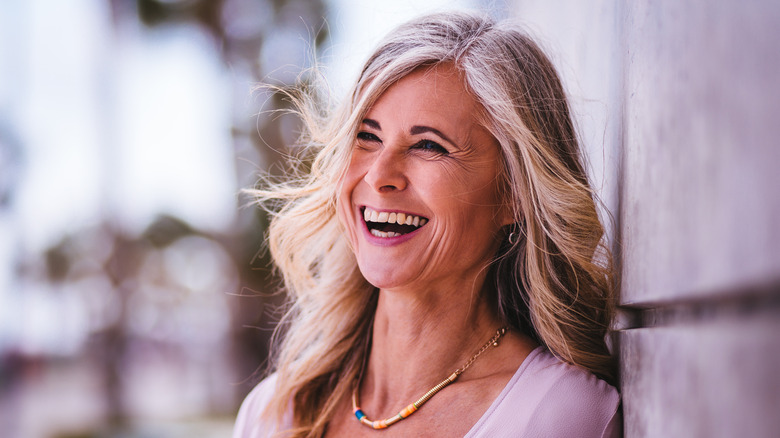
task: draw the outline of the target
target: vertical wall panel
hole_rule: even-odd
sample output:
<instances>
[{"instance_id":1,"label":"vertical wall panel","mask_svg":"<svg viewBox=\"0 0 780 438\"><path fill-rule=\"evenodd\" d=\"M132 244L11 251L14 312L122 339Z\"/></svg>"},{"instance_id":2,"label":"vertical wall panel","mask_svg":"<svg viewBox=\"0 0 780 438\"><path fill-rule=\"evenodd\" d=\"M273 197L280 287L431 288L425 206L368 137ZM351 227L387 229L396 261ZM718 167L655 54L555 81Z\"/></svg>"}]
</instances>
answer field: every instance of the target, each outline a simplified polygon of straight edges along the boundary
<instances>
[{"instance_id":1,"label":"vertical wall panel","mask_svg":"<svg viewBox=\"0 0 780 438\"><path fill-rule=\"evenodd\" d=\"M780 3L765 1L727 2L705 0L672 2L627 2L624 18L627 50L624 163L620 214L623 246L623 302L641 304L653 301L674 301L686 296L699 298L714 293L728 293L742 290L746 284L780 280L780 195L780 172L776 171L780 160L777 131L780 108L780 31Z\"/></svg>"},{"instance_id":2,"label":"vertical wall panel","mask_svg":"<svg viewBox=\"0 0 780 438\"><path fill-rule=\"evenodd\" d=\"M755 318L737 319L668 327L635 329L621 333L623 382L622 390L624 407L626 438L647 437L723 438L732 437L777 437L780 430L780 379L776 376L780 366L780 338L780 320L773 315L763 315Z\"/></svg>"},{"instance_id":3,"label":"vertical wall panel","mask_svg":"<svg viewBox=\"0 0 780 438\"><path fill-rule=\"evenodd\" d=\"M776 132L780 118L780 3L755 0L740 2L696 0L656 2L515 0L514 17L528 24L552 53L572 97L597 186L616 220L621 278L622 329L618 338L626 437L776 437L780 431L780 304L780 141Z\"/></svg>"}]
</instances>

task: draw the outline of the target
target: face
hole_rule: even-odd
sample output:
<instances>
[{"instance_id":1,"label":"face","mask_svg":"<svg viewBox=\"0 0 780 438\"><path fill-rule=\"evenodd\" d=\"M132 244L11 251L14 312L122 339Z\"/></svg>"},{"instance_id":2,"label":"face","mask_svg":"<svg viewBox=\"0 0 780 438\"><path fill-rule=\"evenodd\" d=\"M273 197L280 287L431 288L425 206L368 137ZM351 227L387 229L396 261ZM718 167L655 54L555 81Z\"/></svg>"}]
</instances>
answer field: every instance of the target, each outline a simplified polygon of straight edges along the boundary
<instances>
[{"instance_id":1,"label":"face","mask_svg":"<svg viewBox=\"0 0 780 438\"><path fill-rule=\"evenodd\" d=\"M499 149L496 140L475 120L480 106L467 91L460 75L453 66L447 64L427 69L418 69L387 89L369 110L358 129L351 160L341 187L338 207L340 219L354 250L360 270L371 284L386 289L409 287L429 290L457 286L459 282L472 281L485 273L484 268L495 255L502 234L500 227L511 223L511 216L498 197Z\"/></svg>"}]
</instances>

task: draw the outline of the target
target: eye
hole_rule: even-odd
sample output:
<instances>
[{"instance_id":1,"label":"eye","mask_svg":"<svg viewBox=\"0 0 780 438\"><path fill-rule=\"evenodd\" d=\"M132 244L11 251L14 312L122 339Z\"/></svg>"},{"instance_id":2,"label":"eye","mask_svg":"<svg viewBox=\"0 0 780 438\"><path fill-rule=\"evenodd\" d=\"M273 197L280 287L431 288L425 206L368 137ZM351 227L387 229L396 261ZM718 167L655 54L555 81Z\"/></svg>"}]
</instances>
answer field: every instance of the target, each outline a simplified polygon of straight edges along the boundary
<instances>
[{"instance_id":1,"label":"eye","mask_svg":"<svg viewBox=\"0 0 780 438\"><path fill-rule=\"evenodd\" d=\"M377 142L381 142L381 138L380 140L379 137L372 133L364 131L359 131L356 136L358 140L367 141Z\"/></svg>"},{"instance_id":2,"label":"eye","mask_svg":"<svg viewBox=\"0 0 780 438\"><path fill-rule=\"evenodd\" d=\"M427 151L434 152L440 154L448 154L449 152L442 146L434 141L430 140L422 140L415 144L412 148Z\"/></svg>"}]
</instances>

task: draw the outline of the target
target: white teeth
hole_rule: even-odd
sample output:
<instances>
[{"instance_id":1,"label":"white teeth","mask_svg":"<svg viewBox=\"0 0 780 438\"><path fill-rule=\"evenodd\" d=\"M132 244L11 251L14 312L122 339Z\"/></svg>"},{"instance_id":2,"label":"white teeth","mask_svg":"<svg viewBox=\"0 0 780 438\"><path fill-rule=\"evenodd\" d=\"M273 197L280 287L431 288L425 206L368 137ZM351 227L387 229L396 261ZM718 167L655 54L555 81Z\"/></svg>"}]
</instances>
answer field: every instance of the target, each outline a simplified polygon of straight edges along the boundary
<instances>
[{"instance_id":1,"label":"white teeth","mask_svg":"<svg viewBox=\"0 0 780 438\"><path fill-rule=\"evenodd\" d=\"M382 238L400 236L401 234L400 233L390 232L385 232L373 229L369 231L371 232L371 234L377 237L384 237Z\"/></svg>"},{"instance_id":2,"label":"white teeth","mask_svg":"<svg viewBox=\"0 0 780 438\"><path fill-rule=\"evenodd\" d=\"M398 224L403 225L412 225L416 227L420 227L426 224L428 220L424 218L417 216L399 212L386 212L388 211L379 212L366 206L363 213L363 217L366 222ZM402 234L392 232L384 232L377 230L371 230L372 234L379 237L394 237Z\"/></svg>"}]
</instances>

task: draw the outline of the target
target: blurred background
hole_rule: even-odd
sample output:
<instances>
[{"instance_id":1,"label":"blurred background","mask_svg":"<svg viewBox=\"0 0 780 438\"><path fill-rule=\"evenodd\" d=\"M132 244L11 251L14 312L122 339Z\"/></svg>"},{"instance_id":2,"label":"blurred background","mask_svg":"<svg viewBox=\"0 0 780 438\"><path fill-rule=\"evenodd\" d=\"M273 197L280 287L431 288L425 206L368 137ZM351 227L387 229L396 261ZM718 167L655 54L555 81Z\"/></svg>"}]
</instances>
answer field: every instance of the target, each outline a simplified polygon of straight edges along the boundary
<instances>
[{"instance_id":1,"label":"blurred background","mask_svg":"<svg viewBox=\"0 0 780 438\"><path fill-rule=\"evenodd\" d=\"M267 219L237 192L254 184L260 172L278 172L281 157L298 136L298 120L274 111L285 108L286 102L273 92L253 90L259 82L291 87L316 57L336 97L342 96L379 38L395 25L425 11L443 7L482 8L499 17L505 12L502 2L459 1L426 2L424 7L409 1L377 2L330 0L13 0L0 2L0 434L5 437L89 437L228 436L239 403L257 381L256 371L262 368L280 297L271 295L278 285L269 273L269 261L261 246Z\"/></svg>"}]
</instances>

